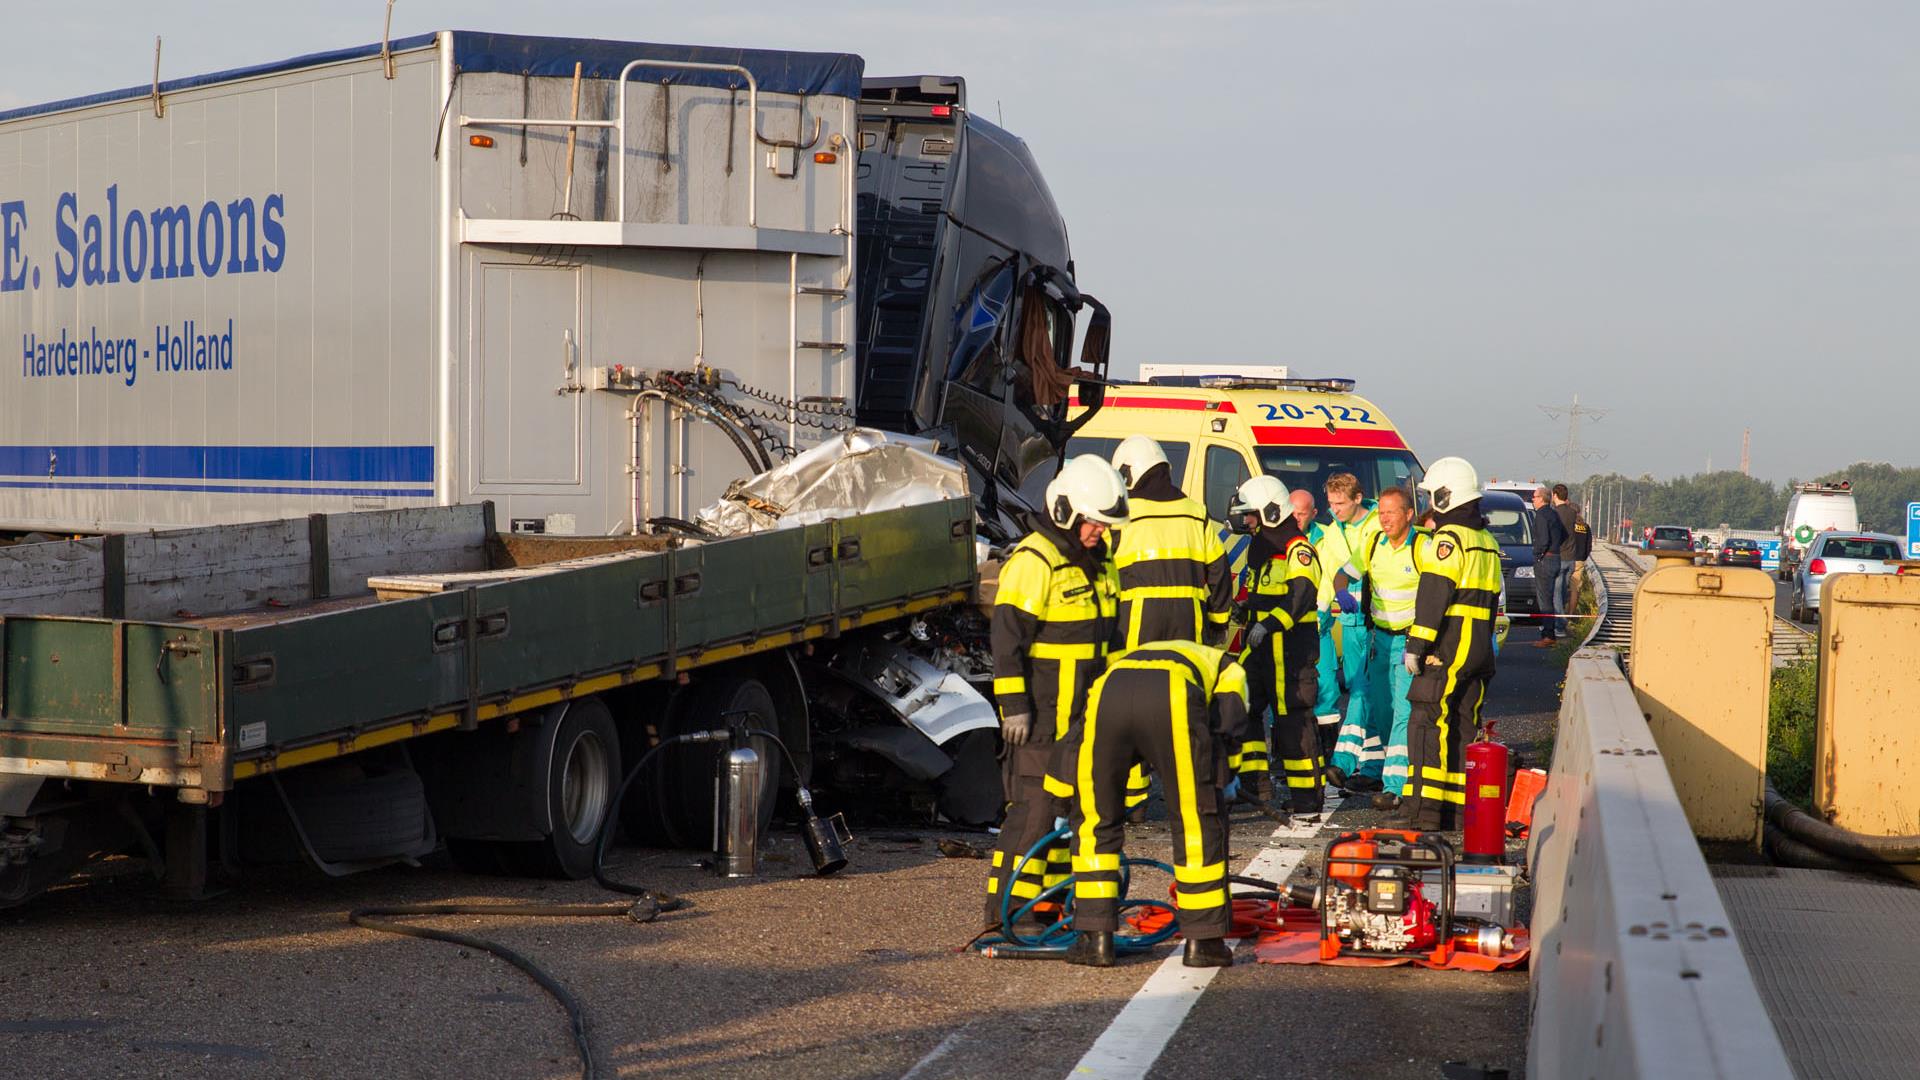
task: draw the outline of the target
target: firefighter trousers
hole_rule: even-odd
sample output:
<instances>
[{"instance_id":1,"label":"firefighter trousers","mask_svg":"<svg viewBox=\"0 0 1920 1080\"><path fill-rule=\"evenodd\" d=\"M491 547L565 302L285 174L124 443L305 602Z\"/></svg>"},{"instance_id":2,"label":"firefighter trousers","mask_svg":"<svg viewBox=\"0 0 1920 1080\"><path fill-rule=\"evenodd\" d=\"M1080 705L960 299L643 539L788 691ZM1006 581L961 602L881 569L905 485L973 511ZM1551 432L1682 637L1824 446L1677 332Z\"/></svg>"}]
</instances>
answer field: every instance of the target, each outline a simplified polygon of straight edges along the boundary
<instances>
[{"instance_id":1,"label":"firefighter trousers","mask_svg":"<svg viewBox=\"0 0 1920 1080\"><path fill-rule=\"evenodd\" d=\"M1009 801L990 865L983 925L991 929L1001 924L1004 896L1011 895L1003 910L1010 915L1052 886L1066 881L1070 873L1071 847L1065 838L1030 859L1024 859L1032 847L1054 830L1056 820L1068 816L1071 788L1057 778L1069 774L1070 763L1061 760L1070 743L1036 739L1018 747L1008 747L1003 764L1003 777Z\"/></svg>"},{"instance_id":2,"label":"firefighter trousers","mask_svg":"<svg viewBox=\"0 0 1920 1080\"><path fill-rule=\"evenodd\" d=\"M1275 764L1283 775L1289 808L1295 813L1318 814L1323 804L1322 774L1326 761L1314 708L1318 693L1316 634L1311 628L1296 628L1270 638L1268 647L1251 652L1243 661L1249 685L1249 714L1263 722L1269 708L1272 712L1268 745L1243 750L1240 772L1244 775L1250 771L1249 760L1259 758L1253 769L1271 769Z\"/></svg>"},{"instance_id":3,"label":"firefighter trousers","mask_svg":"<svg viewBox=\"0 0 1920 1080\"><path fill-rule=\"evenodd\" d=\"M1078 930L1111 932L1117 929L1124 836L1124 794L1129 767L1143 759L1160 778L1172 832L1176 906L1182 935L1195 939L1222 938L1228 932L1230 912L1226 883L1227 831L1218 784L1228 774L1208 722L1206 700L1192 683L1167 670L1129 669L1109 673L1098 701L1090 707L1079 743L1073 815L1074 926Z\"/></svg>"},{"instance_id":4,"label":"firefighter trousers","mask_svg":"<svg viewBox=\"0 0 1920 1080\"><path fill-rule=\"evenodd\" d=\"M1465 801L1464 743L1478 731L1480 713L1492 673L1484 668L1470 669L1457 665L1428 665L1422 674L1413 678L1408 694L1411 704L1408 753L1408 774L1403 807L1420 829L1451 830L1458 827L1457 816Z\"/></svg>"}]
</instances>

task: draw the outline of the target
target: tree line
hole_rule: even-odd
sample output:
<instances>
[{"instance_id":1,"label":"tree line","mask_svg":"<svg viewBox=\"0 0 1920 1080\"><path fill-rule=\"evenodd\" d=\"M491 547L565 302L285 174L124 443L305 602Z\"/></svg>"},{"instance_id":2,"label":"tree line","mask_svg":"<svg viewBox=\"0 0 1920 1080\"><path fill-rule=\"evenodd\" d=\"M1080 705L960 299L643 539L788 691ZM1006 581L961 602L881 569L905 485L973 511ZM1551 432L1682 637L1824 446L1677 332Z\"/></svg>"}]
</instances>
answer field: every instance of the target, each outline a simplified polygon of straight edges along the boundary
<instances>
[{"instance_id":1,"label":"tree line","mask_svg":"<svg viewBox=\"0 0 1920 1080\"><path fill-rule=\"evenodd\" d=\"M1729 469L1660 481L1646 474L1634 479L1617 473L1594 476L1570 486L1589 514L1604 514L1608 522L1617 521L1622 512L1639 526L1661 524L1716 526L1724 523L1735 529L1779 529L1796 479L1780 486ZM1808 479L1826 484L1843 480L1851 482L1862 529L1904 535L1907 503L1920 500L1920 467L1898 467L1885 463L1862 462Z\"/></svg>"}]
</instances>

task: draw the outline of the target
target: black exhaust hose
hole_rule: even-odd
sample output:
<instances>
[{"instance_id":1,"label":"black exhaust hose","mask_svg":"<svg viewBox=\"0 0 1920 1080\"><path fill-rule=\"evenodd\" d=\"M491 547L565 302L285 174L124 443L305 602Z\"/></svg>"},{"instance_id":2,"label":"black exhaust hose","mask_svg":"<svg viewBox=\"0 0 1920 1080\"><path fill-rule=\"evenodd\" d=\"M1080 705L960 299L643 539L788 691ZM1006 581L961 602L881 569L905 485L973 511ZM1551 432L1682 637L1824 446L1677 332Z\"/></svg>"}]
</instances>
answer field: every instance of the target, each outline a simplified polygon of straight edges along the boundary
<instances>
[{"instance_id":1,"label":"black exhaust hose","mask_svg":"<svg viewBox=\"0 0 1920 1080\"><path fill-rule=\"evenodd\" d=\"M1863 873L1873 872L1876 868L1869 865L1843 859L1802 843L1769 822L1764 828L1764 843L1766 854L1777 864L1796 868Z\"/></svg>"},{"instance_id":2,"label":"black exhaust hose","mask_svg":"<svg viewBox=\"0 0 1920 1080\"><path fill-rule=\"evenodd\" d=\"M1870 836L1835 826L1810 815L1783 797L1769 784L1765 797L1765 817L1770 824L1799 844L1836 858L1871 865L1920 864L1920 836Z\"/></svg>"}]
</instances>

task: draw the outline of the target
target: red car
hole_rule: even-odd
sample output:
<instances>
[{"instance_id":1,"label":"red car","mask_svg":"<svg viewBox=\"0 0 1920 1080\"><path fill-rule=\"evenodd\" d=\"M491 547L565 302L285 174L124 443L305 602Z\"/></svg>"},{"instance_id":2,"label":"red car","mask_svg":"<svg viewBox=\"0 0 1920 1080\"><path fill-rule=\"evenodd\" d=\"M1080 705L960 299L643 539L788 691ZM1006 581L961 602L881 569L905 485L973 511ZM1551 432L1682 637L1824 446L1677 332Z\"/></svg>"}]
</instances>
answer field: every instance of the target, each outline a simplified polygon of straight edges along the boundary
<instances>
[{"instance_id":1,"label":"red car","mask_svg":"<svg viewBox=\"0 0 1920 1080\"><path fill-rule=\"evenodd\" d=\"M1757 569L1761 568L1762 558L1758 542L1743 538L1728 538L1721 547L1715 561L1718 565L1735 566L1745 566Z\"/></svg>"}]
</instances>

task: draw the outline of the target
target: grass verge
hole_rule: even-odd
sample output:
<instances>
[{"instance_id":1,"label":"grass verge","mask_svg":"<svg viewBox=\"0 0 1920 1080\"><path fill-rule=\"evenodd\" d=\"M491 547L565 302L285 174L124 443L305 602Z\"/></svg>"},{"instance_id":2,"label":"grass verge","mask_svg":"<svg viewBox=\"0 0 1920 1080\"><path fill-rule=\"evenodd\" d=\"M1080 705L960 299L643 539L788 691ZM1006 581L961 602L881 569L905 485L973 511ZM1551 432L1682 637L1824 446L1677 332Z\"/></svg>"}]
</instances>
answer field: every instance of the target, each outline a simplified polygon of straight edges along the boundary
<instances>
[{"instance_id":1,"label":"grass verge","mask_svg":"<svg viewBox=\"0 0 1920 1080\"><path fill-rule=\"evenodd\" d=\"M1817 664L1803 659L1773 670L1770 689L1766 773L1769 781L1782 796L1806 807L1811 801L1816 725Z\"/></svg>"}]
</instances>

